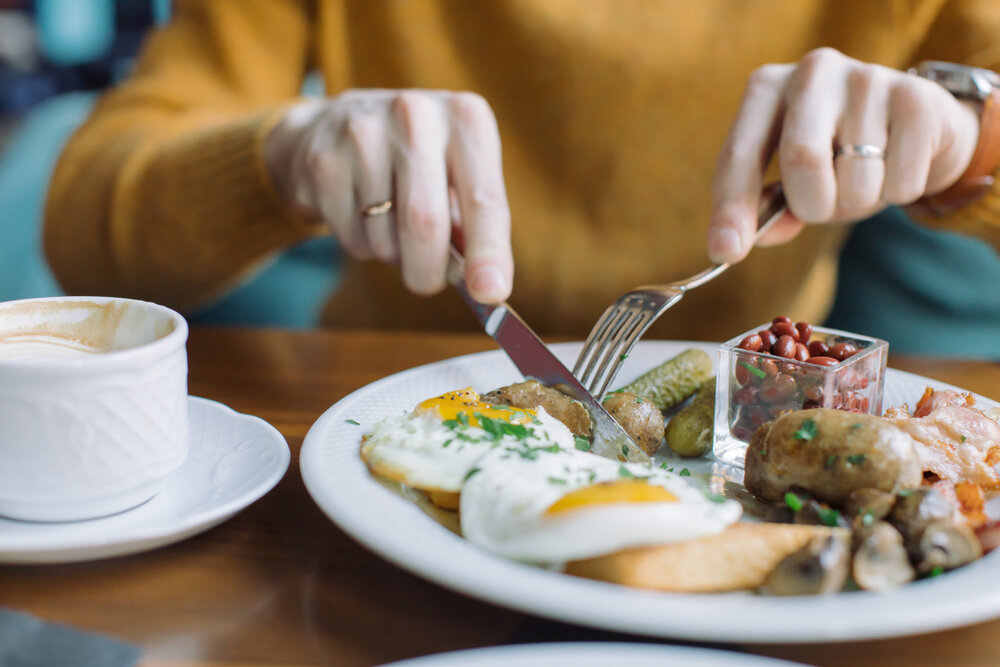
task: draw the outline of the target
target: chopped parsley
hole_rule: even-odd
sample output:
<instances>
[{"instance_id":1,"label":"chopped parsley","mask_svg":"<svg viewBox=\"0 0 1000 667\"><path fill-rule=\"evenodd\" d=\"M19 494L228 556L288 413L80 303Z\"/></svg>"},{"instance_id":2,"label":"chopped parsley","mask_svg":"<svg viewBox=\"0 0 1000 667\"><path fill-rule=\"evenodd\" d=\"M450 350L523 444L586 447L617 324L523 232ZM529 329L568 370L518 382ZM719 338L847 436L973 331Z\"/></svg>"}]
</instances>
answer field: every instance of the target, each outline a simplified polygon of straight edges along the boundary
<instances>
[{"instance_id":1,"label":"chopped parsley","mask_svg":"<svg viewBox=\"0 0 1000 667\"><path fill-rule=\"evenodd\" d=\"M942 566L936 565L929 571L928 577L935 577L943 574L944 570Z\"/></svg>"},{"instance_id":2,"label":"chopped parsley","mask_svg":"<svg viewBox=\"0 0 1000 667\"><path fill-rule=\"evenodd\" d=\"M637 477L623 465L620 465L618 471L619 477L634 479Z\"/></svg>"},{"instance_id":3,"label":"chopped parsley","mask_svg":"<svg viewBox=\"0 0 1000 667\"><path fill-rule=\"evenodd\" d=\"M795 494L791 492L786 492L784 499L786 506L792 510L797 511L801 510L803 506L803 502L801 498Z\"/></svg>"},{"instance_id":4,"label":"chopped parsley","mask_svg":"<svg viewBox=\"0 0 1000 667\"><path fill-rule=\"evenodd\" d=\"M966 442L967 438L964 434L963 434L960 439L961 442Z\"/></svg>"},{"instance_id":5,"label":"chopped parsley","mask_svg":"<svg viewBox=\"0 0 1000 667\"><path fill-rule=\"evenodd\" d=\"M863 427L863 423L855 423L850 426L850 430L855 430L859 429Z\"/></svg>"},{"instance_id":6,"label":"chopped parsley","mask_svg":"<svg viewBox=\"0 0 1000 667\"><path fill-rule=\"evenodd\" d=\"M588 452L591 451L591 444L589 440L583 436L575 435L574 438L574 445L577 450Z\"/></svg>"},{"instance_id":7,"label":"chopped parsley","mask_svg":"<svg viewBox=\"0 0 1000 667\"><path fill-rule=\"evenodd\" d=\"M353 419L346 419L345 422L349 424L356 425L356 426L361 424L357 421Z\"/></svg>"},{"instance_id":8,"label":"chopped parsley","mask_svg":"<svg viewBox=\"0 0 1000 667\"><path fill-rule=\"evenodd\" d=\"M804 419L801 424L799 429L793 434L794 438L799 440L808 441L815 437L817 433L817 427L815 423L812 419Z\"/></svg>"},{"instance_id":9,"label":"chopped parsley","mask_svg":"<svg viewBox=\"0 0 1000 667\"><path fill-rule=\"evenodd\" d=\"M555 484L564 485L567 483L565 479L554 477L547 477L547 481L551 484Z\"/></svg>"},{"instance_id":10,"label":"chopped parsley","mask_svg":"<svg viewBox=\"0 0 1000 667\"><path fill-rule=\"evenodd\" d=\"M686 468L684 468L677 474L682 477L687 477L691 476L691 475L690 471Z\"/></svg>"},{"instance_id":11,"label":"chopped parsley","mask_svg":"<svg viewBox=\"0 0 1000 667\"><path fill-rule=\"evenodd\" d=\"M623 444L621 448L621 451L623 455L627 457L629 453L629 448L627 444Z\"/></svg>"},{"instance_id":12,"label":"chopped parsley","mask_svg":"<svg viewBox=\"0 0 1000 667\"><path fill-rule=\"evenodd\" d=\"M624 353L619 356L619 361L625 361L629 356L628 354Z\"/></svg>"},{"instance_id":13,"label":"chopped parsley","mask_svg":"<svg viewBox=\"0 0 1000 667\"><path fill-rule=\"evenodd\" d=\"M901 490L897 492L897 496L901 498L906 498L912 495L913 492L912 489L901 489Z\"/></svg>"},{"instance_id":14,"label":"chopped parsley","mask_svg":"<svg viewBox=\"0 0 1000 667\"><path fill-rule=\"evenodd\" d=\"M762 370L744 361L738 361L737 364L743 367L758 378L763 380L766 376L766 373Z\"/></svg>"},{"instance_id":15,"label":"chopped parsley","mask_svg":"<svg viewBox=\"0 0 1000 667\"><path fill-rule=\"evenodd\" d=\"M838 455L830 454L827 459L825 465L826 468L829 468L833 466L839 458Z\"/></svg>"},{"instance_id":16,"label":"chopped parsley","mask_svg":"<svg viewBox=\"0 0 1000 667\"><path fill-rule=\"evenodd\" d=\"M673 468L668 466L668 462L665 461L661 463L659 467L670 472L673 472Z\"/></svg>"},{"instance_id":17,"label":"chopped parsley","mask_svg":"<svg viewBox=\"0 0 1000 667\"><path fill-rule=\"evenodd\" d=\"M822 507L818 509L817 514L822 524L831 527L837 527L840 516L840 512L835 509L826 507Z\"/></svg>"},{"instance_id":18,"label":"chopped parsley","mask_svg":"<svg viewBox=\"0 0 1000 667\"><path fill-rule=\"evenodd\" d=\"M859 465L865 461L866 457L867 456L863 453L856 454L850 455L846 457L847 462L854 465Z\"/></svg>"},{"instance_id":19,"label":"chopped parsley","mask_svg":"<svg viewBox=\"0 0 1000 667\"><path fill-rule=\"evenodd\" d=\"M469 479L477 473L481 471L481 468L477 467L472 467L466 474L464 478L465 481L469 480Z\"/></svg>"}]
</instances>

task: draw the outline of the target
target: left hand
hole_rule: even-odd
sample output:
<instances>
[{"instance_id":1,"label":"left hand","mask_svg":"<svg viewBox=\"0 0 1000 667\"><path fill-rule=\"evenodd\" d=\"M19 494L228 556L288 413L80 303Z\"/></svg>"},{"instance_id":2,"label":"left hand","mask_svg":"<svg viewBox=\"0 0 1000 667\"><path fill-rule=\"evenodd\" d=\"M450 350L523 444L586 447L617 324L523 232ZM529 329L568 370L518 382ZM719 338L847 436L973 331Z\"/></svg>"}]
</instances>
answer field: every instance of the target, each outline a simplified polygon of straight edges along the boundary
<instances>
[{"instance_id":1,"label":"left hand","mask_svg":"<svg viewBox=\"0 0 1000 667\"><path fill-rule=\"evenodd\" d=\"M926 195L943 191L958 179L968 166L978 140L978 114L973 105L956 99L939 84L901 71L855 60L827 47L810 52L795 64L764 65L750 75L740 107L718 159L713 189L714 203L708 234L708 251L713 262L739 261L751 250L764 171L776 149L789 212L757 243L762 246L786 242L798 234L804 223L848 222L863 219L891 204L906 205ZM836 146L869 145L884 149L884 158L834 154Z\"/></svg>"}]
</instances>

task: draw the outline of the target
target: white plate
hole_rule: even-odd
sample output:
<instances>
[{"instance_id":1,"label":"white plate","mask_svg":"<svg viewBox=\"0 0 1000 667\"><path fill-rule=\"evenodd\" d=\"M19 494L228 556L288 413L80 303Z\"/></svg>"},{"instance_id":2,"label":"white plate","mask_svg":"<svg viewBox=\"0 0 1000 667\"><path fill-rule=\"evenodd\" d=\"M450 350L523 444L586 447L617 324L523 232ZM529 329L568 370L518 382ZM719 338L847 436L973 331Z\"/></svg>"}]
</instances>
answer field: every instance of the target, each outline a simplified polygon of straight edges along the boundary
<instances>
[{"instance_id":1,"label":"white plate","mask_svg":"<svg viewBox=\"0 0 1000 667\"><path fill-rule=\"evenodd\" d=\"M396 374L359 389L327 410L308 432L299 460L306 487L319 506L337 525L372 550L401 567L451 589L524 612L603 629L690 640L737 642L812 642L852 640L913 634L978 622L1000 614L1000 549L972 564L936 578L914 582L888 595L856 592L820 597L780 598L740 593L718 594L672 594L640 590L565 575L509 561L477 549L427 515L417 505L379 483L368 472L358 454L360 438L379 419L411 408L423 399L469 385L482 392L521 379L518 371L501 351L459 357ZM701 347L715 357L716 346L702 343L642 341L626 361L620 377L623 383L689 347ZM927 385L946 389L949 385L890 369L886 377L884 407L918 400ZM565 362L573 362L581 344L556 344L551 349ZM699 472L712 469L712 461L696 463L675 459L680 466ZM742 480L742 472L717 465L716 474ZM979 406L997 406L997 402L977 396Z\"/></svg>"},{"instance_id":2,"label":"white plate","mask_svg":"<svg viewBox=\"0 0 1000 667\"><path fill-rule=\"evenodd\" d=\"M185 463L167 479L157 495L138 507L112 516L86 521L55 523L35 523L0 519L0 563L47 563L83 561L140 552L175 542L204 531L222 522L261 497L281 479L289 464L290 452L282 435L268 423L256 417L238 413L219 402L189 396L190 451Z\"/></svg>"},{"instance_id":3,"label":"white plate","mask_svg":"<svg viewBox=\"0 0 1000 667\"><path fill-rule=\"evenodd\" d=\"M801 664L741 653L681 646L634 643L609 643L587 642L583 643L564 643L513 645L458 651L421 657L387 664L381 667L507 667L514 665L521 667L663 667L667 665L671 667L791 667Z\"/></svg>"}]
</instances>

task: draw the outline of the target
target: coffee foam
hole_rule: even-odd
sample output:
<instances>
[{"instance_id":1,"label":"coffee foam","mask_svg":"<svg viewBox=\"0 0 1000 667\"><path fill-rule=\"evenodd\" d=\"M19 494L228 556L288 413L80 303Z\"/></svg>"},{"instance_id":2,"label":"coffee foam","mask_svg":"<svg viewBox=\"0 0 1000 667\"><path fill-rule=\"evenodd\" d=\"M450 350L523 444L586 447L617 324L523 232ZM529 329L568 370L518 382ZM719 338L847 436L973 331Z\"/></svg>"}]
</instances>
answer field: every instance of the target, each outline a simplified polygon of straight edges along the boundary
<instances>
[{"instance_id":1,"label":"coffee foam","mask_svg":"<svg viewBox=\"0 0 1000 667\"><path fill-rule=\"evenodd\" d=\"M61 358L118 351L147 344L164 337L174 330L174 324L168 317L138 303L111 301L106 302L48 300L0 305L0 359L32 359Z\"/></svg>"}]
</instances>

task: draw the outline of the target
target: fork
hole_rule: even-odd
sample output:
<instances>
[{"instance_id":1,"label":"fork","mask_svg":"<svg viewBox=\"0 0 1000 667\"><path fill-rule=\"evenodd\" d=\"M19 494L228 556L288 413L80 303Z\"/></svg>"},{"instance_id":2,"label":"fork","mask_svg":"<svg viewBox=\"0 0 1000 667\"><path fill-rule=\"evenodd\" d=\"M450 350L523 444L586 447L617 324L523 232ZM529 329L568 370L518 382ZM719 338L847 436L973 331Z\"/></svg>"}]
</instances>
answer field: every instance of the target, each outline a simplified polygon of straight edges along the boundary
<instances>
[{"instance_id":1,"label":"fork","mask_svg":"<svg viewBox=\"0 0 1000 667\"><path fill-rule=\"evenodd\" d=\"M624 294L608 307L589 334L572 371L598 400L602 400L635 343L662 314L680 300L687 291L707 283L729 268L730 263L722 263L708 268L684 280L667 284L640 286ZM754 239L755 243L786 211L786 202L780 184L776 183L764 188L758 214L758 226Z\"/></svg>"}]
</instances>

